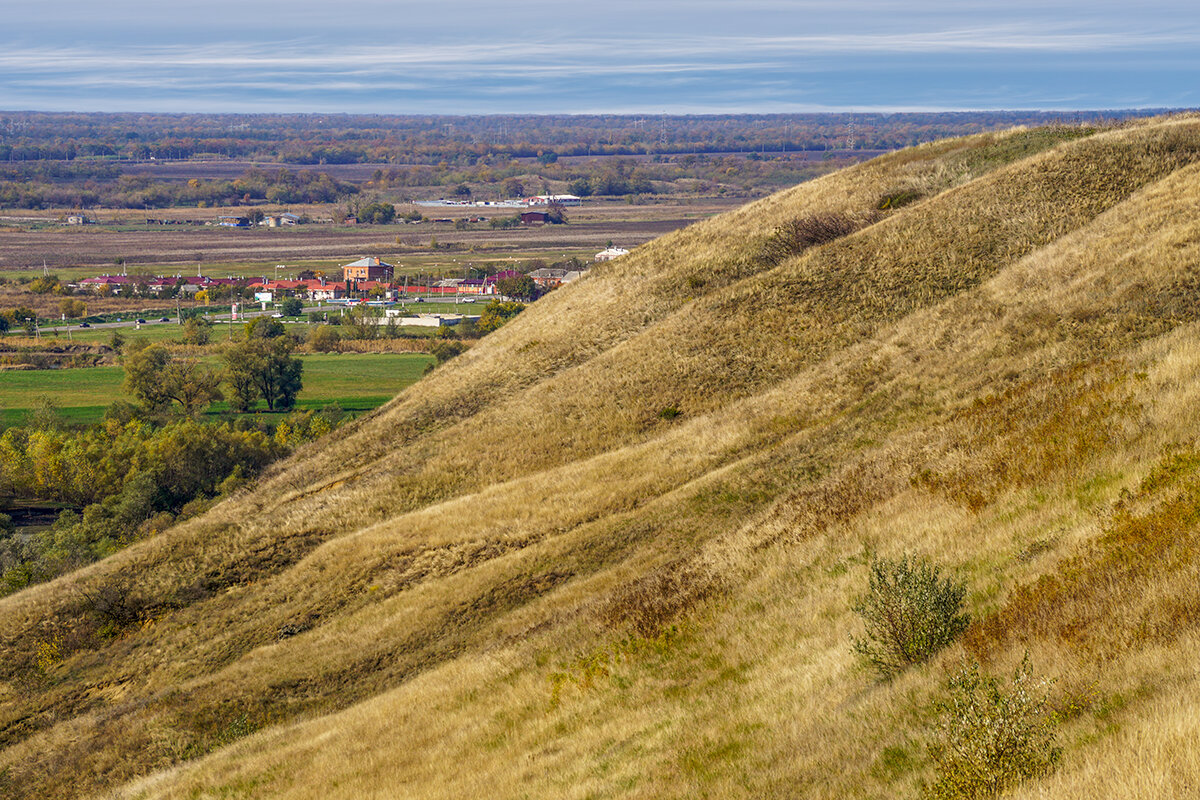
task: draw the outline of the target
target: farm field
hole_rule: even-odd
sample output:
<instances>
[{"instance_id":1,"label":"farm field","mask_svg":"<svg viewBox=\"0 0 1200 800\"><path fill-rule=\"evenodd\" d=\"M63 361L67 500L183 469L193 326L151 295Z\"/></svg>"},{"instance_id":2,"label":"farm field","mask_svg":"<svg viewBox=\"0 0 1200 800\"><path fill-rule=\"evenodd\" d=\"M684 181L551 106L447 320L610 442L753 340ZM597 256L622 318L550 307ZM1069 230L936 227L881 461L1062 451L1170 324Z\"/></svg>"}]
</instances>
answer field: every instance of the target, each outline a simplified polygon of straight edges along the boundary
<instances>
[{"instance_id":1,"label":"farm field","mask_svg":"<svg viewBox=\"0 0 1200 800\"><path fill-rule=\"evenodd\" d=\"M434 358L424 354L335 354L300 356L304 363L304 387L298 398L297 408L318 408L336 402L348 411L360 412L373 409L386 402L401 390L420 379L425 368ZM5 424L16 424L44 398L50 400L67 420L74 423L91 423L102 418L106 407L117 399L129 399L121 389L124 373L121 367L97 367L77 369L13 371L0 372L0 420ZM216 404L210 413L220 413L226 409L224 404Z\"/></svg>"},{"instance_id":2,"label":"farm field","mask_svg":"<svg viewBox=\"0 0 1200 800\"><path fill-rule=\"evenodd\" d=\"M211 220L219 215L247 213L248 208L168 209L133 214L129 210L88 212L102 224L70 227L55 224L66 210L9 212L0 218L0 275L11 277L45 266L64 277L77 274L69 267L83 267L79 274L118 269L113 263L121 259L128 270L193 274L199 265L208 274L270 275L276 264L327 269L368 254L424 269L489 258L558 258L576 254L588 258L611 242L629 248L732 208L743 200L707 198L641 205L601 201L568 209L569 224L494 230L483 222L458 231L453 223L437 223L342 226L316 224L284 229L237 229L206 225L145 226L146 217ZM421 207L422 213L446 218L511 216L518 209L465 206Z\"/></svg>"}]
</instances>

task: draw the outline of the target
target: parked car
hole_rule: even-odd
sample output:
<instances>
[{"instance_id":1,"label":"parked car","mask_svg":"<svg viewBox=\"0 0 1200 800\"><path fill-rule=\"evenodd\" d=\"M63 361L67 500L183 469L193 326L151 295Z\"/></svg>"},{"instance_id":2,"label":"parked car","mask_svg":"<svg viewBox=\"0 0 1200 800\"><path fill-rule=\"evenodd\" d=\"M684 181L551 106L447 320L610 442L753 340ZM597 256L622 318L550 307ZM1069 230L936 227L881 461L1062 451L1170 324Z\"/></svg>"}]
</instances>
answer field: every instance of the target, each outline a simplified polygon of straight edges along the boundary
<instances>
[{"instance_id":1,"label":"parked car","mask_svg":"<svg viewBox=\"0 0 1200 800\"><path fill-rule=\"evenodd\" d=\"M164 317L160 317L158 321L161 322L170 322L170 321L169 317L163 316Z\"/></svg>"},{"instance_id":2,"label":"parked car","mask_svg":"<svg viewBox=\"0 0 1200 800\"><path fill-rule=\"evenodd\" d=\"M79 323L78 327L83 328L89 328L91 327L90 323L89 323L85 321L80 323Z\"/></svg>"},{"instance_id":3,"label":"parked car","mask_svg":"<svg viewBox=\"0 0 1200 800\"><path fill-rule=\"evenodd\" d=\"M136 323L140 325L142 324L146 324L146 320L141 318L136 319Z\"/></svg>"}]
</instances>

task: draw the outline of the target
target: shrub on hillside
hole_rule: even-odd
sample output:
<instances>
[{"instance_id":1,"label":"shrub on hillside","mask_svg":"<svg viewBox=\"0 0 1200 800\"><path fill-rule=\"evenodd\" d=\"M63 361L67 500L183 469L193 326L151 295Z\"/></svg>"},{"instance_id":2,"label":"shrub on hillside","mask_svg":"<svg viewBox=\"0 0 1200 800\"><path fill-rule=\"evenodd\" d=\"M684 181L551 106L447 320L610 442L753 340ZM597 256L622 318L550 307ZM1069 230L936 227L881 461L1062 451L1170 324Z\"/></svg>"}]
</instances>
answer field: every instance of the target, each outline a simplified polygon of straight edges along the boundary
<instances>
[{"instance_id":1,"label":"shrub on hillside","mask_svg":"<svg viewBox=\"0 0 1200 800\"><path fill-rule=\"evenodd\" d=\"M837 240L866 226L872 219L859 220L842 213L827 213L804 216L792 219L777 227L764 246L762 253L764 260L772 264L781 262L810 248Z\"/></svg>"},{"instance_id":2,"label":"shrub on hillside","mask_svg":"<svg viewBox=\"0 0 1200 800\"><path fill-rule=\"evenodd\" d=\"M439 340L430 349L431 354L433 355L439 365L444 363L466 351L469 347L464 343L453 340Z\"/></svg>"},{"instance_id":3,"label":"shrub on hillside","mask_svg":"<svg viewBox=\"0 0 1200 800\"><path fill-rule=\"evenodd\" d=\"M911 560L905 556L898 560L876 558L871 561L868 589L854 604L853 609L866 622L866 636L854 641L854 648L882 678L889 677L916 663L923 661L950 643L965 630L970 616L962 612L965 585L940 576L940 569L923 559Z\"/></svg>"},{"instance_id":4,"label":"shrub on hillside","mask_svg":"<svg viewBox=\"0 0 1200 800\"><path fill-rule=\"evenodd\" d=\"M501 327L516 316L524 311L525 307L522 303L511 301L492 300L484 309L476 325L477 332L485 335Z\"/></svg>"},{"instance_id":5,"label":"shrub on hillside","mask_svg":"<svg viewBox=\"0 0 1200 800\"><path fill-rule=\"evenodd\" d=\"M892 210L900 208L915 202L925 197L921 192L915 189L899 189L881 195L877 203L877 209L881 211Z\"/></svg>"},{"instance_id":6,"label":"shrub on hillside","mask_svg":"<svg viewBox=\"0 0 1200 800\"><path fill-rule=\"evenodd\" d=\"M937 704L941 715L930 753L936 768L936 777L926 793L937 800L955 800L994 797L1008 787L1021 781L1046 775L1055 768L1062 751L1055 743L1056 718L1050 711L1047 697L1048 683L1032 678L1027 654L1014 673L1010 686L1003 686L995 677L981 675L978 665L968 666L949 679L949 698Z\"/></svg>"}]
</instances>

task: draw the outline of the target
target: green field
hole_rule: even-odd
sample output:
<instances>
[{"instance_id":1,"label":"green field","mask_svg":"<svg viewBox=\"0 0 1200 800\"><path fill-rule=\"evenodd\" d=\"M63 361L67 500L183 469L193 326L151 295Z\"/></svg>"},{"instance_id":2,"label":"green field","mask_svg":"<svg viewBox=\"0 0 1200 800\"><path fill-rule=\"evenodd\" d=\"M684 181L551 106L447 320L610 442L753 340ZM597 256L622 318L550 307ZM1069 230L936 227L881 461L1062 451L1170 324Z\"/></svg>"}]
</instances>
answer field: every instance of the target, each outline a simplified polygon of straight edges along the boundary
<instances>
[{"instance_id":1,"label":"green field","mask_svg":"<svg viewBox=\"0 0 1200 800\"><path fill-rule=\"evenodd\" d=\"M336 402L348 411L361 412L377 407L420 378L426 366L434 360L426 354L333 354L301 356L304 363L304 387L297 400L298 408L318 408ZM119 366L74 369L0 372L0 419L5 424L18 424L42 397L49 398L69 421L83 423L94 422L102 418L105 408L116 399L131 399L122 391L123 371ZM214 406L210 413L216 414L226 410L223 403Z\"/></svg>"},{"instance_id":2,"label":"green field","mask_svg":"<svg viewBox=\"0 0 1200 800\"><path fill-rule=\"evenodd\" d=\"M72 327L69 334L66 330L43 330L42 339L51 339L64 342L68 341L86 343L110 343L114 330L119 330L122 336L127 340L142 338L153 343L182 342L182 329L178 324L157 322L136 328L132 327L112 328L84 328Z\"/></svg>"}]
</instances>

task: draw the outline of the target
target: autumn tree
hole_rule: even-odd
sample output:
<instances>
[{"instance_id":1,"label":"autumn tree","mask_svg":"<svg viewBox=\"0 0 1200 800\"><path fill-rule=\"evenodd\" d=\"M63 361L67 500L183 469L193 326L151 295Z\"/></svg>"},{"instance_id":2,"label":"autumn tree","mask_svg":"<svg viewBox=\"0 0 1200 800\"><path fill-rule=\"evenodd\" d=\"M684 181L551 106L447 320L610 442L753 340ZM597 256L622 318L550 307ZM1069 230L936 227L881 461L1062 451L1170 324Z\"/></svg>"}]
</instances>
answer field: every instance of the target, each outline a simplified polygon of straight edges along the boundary
<instances>
[{"instance_id":1,"label":"autumn tree","mask_svg":"<svg viewBox=\"0 0 1200 800\"><path fill-rule=\"evenodd\" d=\"M538 291L537 285L533 279L526 275L500 278L496 284L497 291L504 296L522 299L529 299L536 298Z\"/></svg>"},{"instance_id":2,"label":"autumn tree","mask_svg":"<svg viewBox=\"0 0 1200 800\"><path fill-rule=\"evenodd\" d=\"M82 317L86 315L86 303L82 300L67 298L60 300L60 312L67 318L72 319Z\"/></svg>"},{"instance_id":3,"label":"autumn tree","mask_svg":"<svg viewBox=\"0 0 1200 800\"><path fill-rule=\"evenodd\" d=\"M495 300L488 304L484 309L476 326L478 332L485 334L497 329L526 309L524 305L516 302Z\"/></svg>"},{"instance_id":4,"label":"autumn tree","mask_svg":"<svg viewBox=\"0 0 1200 800\"><path fill-rule=\"evenodd\" d=\"M294 406L296 397L302 387L303 362L291 355L292 341L288 336L260 337L251 335L244 341L229 347L223 355L227 368L227 377L232 393L230 400L234 410L244 412L250 410L260 397L265 401L269 411L288 410Z\"/></svg>"},{"instance_id":5,"label":"autumn tree","mask_svg":"<svg viewBox=\"0 0 1200 800\"><path fill-rule=\"evenodd\" d=\"M213 325L210 321L202 317L194 316L188 319L184 324L183 329L183 341L188 344L199 345L204 345L209 342Z\"/></svg>"},{"instance_id":6,"label":"autumn tree","mask_svg":"<svg viewBox=\"0 0 1200 800\"><path fill-rule=\"evenodd\" d=\"M162 411L177 403L185 414L194 414L223 396L220 390L220 375L193 359L175 359L163 345L149 345L126 355L124 364L125 372L124 389L149 410Z\"/></svg>"},{"instance_id":7,"label":"autumn tree","mask_svg":"<svg viewBox=\"0 0 1200 800\"><path fill-rule=\"evenodd\" d=\"M337 329L332 326L326 325L318 325L313 327L309 336L308 343L312 349L321 352L333 352L339 349L341 337Z\"/></svg>"}]
</instances>

